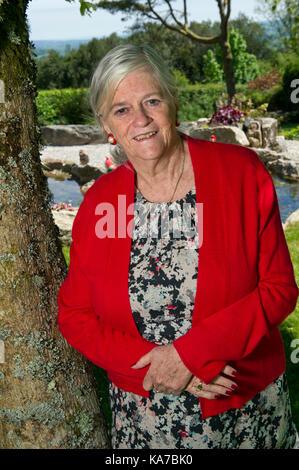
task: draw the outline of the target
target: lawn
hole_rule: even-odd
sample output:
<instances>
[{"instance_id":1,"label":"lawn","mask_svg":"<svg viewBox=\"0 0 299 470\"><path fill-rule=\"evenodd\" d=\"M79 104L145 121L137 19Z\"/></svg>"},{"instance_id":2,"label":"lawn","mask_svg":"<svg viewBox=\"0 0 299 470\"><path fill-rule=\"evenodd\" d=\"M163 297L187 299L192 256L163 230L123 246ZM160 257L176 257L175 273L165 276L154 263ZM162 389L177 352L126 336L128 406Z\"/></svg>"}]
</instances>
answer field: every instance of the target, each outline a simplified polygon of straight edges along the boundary
<instances>
[{"instance_id":1,"label":"lawn","mask_svg":"<svg viewBox=\"0 0 299 470\"><path fill-rule=\"evenodd\" d=\"M299 301L295 310L280 326L280 329L284 342L287 365L286 371L290 394L293 415L298 431L299 429L299 396L298 392L299 388L299 384L298 363L292 362L291 357L292 353L297 348L299 349ZM297 285L299 278L299 222L290 226L285 233L296 277ZM108 398L108 382L106 372L93 365L94 370L98 386L99 394L102 399L103 410L110 426L111 424L111 415ZM69 247L63 247L63 253L68 265L69 262ZM294 339L298 339L298 344L295 348L290 346ZM299 351L298 353L293 355L297 356L299 362Z\"/></svg>"}]
</instances>

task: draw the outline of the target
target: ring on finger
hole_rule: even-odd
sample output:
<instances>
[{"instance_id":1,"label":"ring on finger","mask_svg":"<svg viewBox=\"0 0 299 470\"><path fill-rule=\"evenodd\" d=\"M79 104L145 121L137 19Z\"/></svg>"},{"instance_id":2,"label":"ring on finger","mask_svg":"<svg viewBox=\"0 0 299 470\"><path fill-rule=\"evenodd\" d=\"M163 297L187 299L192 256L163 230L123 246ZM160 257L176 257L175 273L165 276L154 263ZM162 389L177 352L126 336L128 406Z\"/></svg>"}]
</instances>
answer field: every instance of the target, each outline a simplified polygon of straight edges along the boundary
<instances>
[{"instance_id":1,"label":"ring on finger","mask_svg":"<svg viewBox=\"0 0 299 470\"><path fill-rule=\"evenodd\" d=\"M203 382L201 381L199 381L199 383L196 387L197 389L201 391L203 388Z\"/></svg>"}]
</instances>

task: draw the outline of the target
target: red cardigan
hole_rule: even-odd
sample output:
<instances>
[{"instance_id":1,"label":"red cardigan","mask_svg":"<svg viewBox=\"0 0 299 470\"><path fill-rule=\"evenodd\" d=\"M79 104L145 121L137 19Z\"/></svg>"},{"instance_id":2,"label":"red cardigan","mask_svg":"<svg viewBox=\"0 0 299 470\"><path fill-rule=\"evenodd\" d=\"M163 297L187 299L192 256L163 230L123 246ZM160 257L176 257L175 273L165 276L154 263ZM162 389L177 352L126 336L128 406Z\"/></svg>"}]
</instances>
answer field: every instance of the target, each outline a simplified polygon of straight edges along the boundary
<instances>
[{"instance_id":1,"label":"red cardigan","mask_svg":"<svg viewBox=\"0 0 299 470\"><path fill-rule=\"evenodd\" d=\"M203 419L233 408L239 408L284 372L286 366L284 348L278 325L295 309L298 293L292 265L282 227L277 199L271 176L254 151L244 147L193 139L186 137L194 170L197 202L203 203L203 241L199 251L199 267L192 325L189 331L173 343L186 367L196 376L207 383L214 379L227 363L237 368L239 389L232 396L210 400L200 398ZM86 193L74 222L68 274L58 294L58 325L61 332L71 345L96 365L106 370L110 379L121 389L148 397L150 393L141 386L149 366L139 370L131 369L137 360L157 345L142 338L135 325L129 300L128 279L132 232L135 170L129 161L111 172L100 177ZM98 204L106 202L106 210L115 211L115 216L109 219L110 227L115 220L115 236L98 238L99 228L108 212L102 212ZM128 224L128 233L117 231L122 217Z\"/></svg>"}]
</instances>

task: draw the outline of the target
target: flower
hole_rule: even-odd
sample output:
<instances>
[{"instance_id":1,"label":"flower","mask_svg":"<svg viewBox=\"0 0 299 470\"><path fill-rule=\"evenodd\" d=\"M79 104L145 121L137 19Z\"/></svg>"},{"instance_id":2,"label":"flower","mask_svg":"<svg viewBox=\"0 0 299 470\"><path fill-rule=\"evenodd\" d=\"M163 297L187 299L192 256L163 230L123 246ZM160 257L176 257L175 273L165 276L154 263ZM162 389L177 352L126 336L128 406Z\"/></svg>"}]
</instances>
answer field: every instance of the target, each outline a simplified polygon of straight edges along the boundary
<instances>
[{"instance_id":1,"label":"flower","mask_svg":"<svg viewBox=\"0 0 299 470\"><path fill-rule=\"evenodd\" d=\"M51 206L51 210L59 211L62 210L66 210L73 211L75 210L71 203L65 204L67 203L57 203Z\"/></svg>"},{"instance_id":2,"label":"flower","mask_svg":"<svg viewBox=\"0 0 299 470\"><path fill-rule=\"evenodd\" d=\"M244 114L237 109L236 109L229 105L221 107L216 113L215 112L209 122L209 124L218 123L220 123L224 125L231 125L240 121L244 116Z\"/></svg>"}]
</instances>

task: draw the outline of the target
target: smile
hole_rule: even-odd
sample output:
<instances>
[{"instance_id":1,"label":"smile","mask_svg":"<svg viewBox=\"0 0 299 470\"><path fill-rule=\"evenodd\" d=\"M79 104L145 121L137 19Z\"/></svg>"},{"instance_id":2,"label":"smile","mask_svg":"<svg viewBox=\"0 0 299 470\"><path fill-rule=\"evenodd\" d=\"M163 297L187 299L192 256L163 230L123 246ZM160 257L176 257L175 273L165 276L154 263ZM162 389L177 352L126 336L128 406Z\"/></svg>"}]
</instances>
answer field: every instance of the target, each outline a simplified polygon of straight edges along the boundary
<instances>
[{"instance_id":1,"label":"smile","mask_svg":"<svg viewBox=\"0 0 299 470\"><path fill-rule=\"evenodd\" d=\"M148 139L153 136L157 134L157 131L152 131L154 132L150 132L146 134L142 134L138 136L134 137L134 140L140 141L143 140Z\"/></svg>"}]
</instances>

